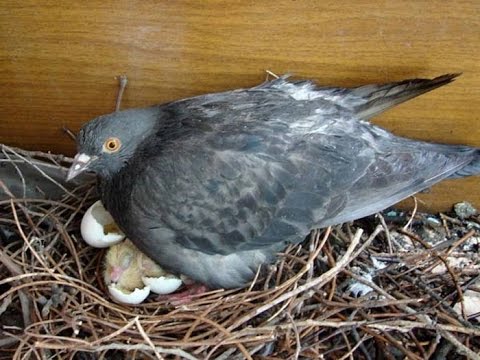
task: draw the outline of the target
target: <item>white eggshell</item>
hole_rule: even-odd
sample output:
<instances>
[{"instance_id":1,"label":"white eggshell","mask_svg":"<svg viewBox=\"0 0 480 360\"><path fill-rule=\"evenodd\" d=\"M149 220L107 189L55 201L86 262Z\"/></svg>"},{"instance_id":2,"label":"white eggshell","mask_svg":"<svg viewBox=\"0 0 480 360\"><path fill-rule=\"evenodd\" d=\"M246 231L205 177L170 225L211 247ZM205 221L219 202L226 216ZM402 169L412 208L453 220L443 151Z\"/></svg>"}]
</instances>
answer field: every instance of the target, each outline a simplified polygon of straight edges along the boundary
<instances>
[{"instance_id":1,"label":"white eggshell","mask_svg":"<svg viewBox=\"0 0 480 360\"><path fill-rule=\"evenodd\" d=\"M146 286L141 289L135 288L134 292L127 293L118 288L115 284L110 284L108 288L111 295L114 299L121 303L133 305L142 303L148 296L150 292L150 287Z\"/></svg>"},{"instance_id":2,"label":"white eggshell","mask_svg":"<svg viewBox=\"0 0 480 360\"><path fill-rule=\"evenodd\" d=\"M146 286L149 286L152 292L162 295L165 294L169 294L177 290L182 284L182 279L172 276L161 276L159 277L142 277L142 280Z\"/></svg>"},{"instance_id":3,"label":"white eggshell","mask_svg":"<svg viewBox=\"0 0 480 360\"><path fill-rule=\"evenodd\" d=\"M105 226L114 224L115 223L112 217L104 207L100 200L96 202L87 210L82 219L80 228L82 237L90 246L101 248L108 247L123 240L126 236L118 230L118 232L110 232L105 235Z\"/></svg>"}]
</instances>

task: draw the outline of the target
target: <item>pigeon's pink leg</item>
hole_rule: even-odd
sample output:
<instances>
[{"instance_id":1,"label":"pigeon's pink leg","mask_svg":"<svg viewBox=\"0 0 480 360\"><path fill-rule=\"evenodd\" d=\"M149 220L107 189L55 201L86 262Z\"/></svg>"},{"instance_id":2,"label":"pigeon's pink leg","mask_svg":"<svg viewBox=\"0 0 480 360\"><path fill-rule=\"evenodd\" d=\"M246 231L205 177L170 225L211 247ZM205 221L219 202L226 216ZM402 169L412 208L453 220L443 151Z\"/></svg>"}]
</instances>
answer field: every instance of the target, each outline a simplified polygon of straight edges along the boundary
<instances>
[{"instance_id":1,"label":"pigeon's pink leg","mask_svg":"<svg viewBox=\"0 0 480 360\"><path fill-rule=\"evenodd\" d=\"M175 305L179 305L189 303L194 295L199 295L204 293L210 290L206 286L198 283L187 284L184 288L184 290L176 293L168 294L164 295L160 295L155 299L158 301L167 301Z\"/></svg>"}]
</instances>

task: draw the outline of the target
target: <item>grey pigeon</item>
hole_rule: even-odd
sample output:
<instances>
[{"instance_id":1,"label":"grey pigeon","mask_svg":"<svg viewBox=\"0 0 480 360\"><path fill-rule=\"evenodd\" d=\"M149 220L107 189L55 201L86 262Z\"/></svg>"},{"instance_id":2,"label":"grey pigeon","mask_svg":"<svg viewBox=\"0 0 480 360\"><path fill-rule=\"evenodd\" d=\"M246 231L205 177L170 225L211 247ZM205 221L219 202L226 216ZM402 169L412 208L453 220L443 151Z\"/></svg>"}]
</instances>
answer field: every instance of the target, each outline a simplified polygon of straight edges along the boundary
<instances>
[{"instance_id":1,"label":"grey pigeon","mask_svg":"<svg viewBox=\"0 0 480 360\"><path fill-rule=\"evenodd\" d=\"M251 88L204 95L141 109L132 109L98 117L84 125L78 136L78 153L68 175L69 180L87 169L98 174L101 200L120 227L136 246L170 272L185 275L212 288L229 288L242 286L252 279L260 265L275 259L275 255L289 243L302 241L310 230L349 221L375 213L444 179L480 174L480 148L426 143L398 137L368 122L370 118L393 106L452 81L458 74L449 74L432 79L417 79L382 85L369 85L353 88L318 87L312 81L291 81L284 77Z\"/></svg>"}]
</instances>

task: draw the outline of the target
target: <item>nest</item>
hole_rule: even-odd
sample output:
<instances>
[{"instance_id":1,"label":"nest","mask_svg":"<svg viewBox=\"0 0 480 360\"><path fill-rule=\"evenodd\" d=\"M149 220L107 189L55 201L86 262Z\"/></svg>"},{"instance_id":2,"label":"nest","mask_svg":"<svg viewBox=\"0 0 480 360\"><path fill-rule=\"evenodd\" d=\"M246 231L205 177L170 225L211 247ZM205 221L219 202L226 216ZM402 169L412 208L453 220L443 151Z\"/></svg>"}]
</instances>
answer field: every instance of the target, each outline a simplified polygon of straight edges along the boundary
<instances>
[{"instance_id":1,"label":"nest","mask_svg":"<svg viewBox=\"0 0 480 360\"><path fill-rule=\"evenodd\" d=\"M288 247L262 277L258 275L251 285L242 289L213 291L197 296L189 303L177 306L150 298L139 306L125 306L111 301L102 279L102 251L89 247L80 238L79 223L84 212L96 199L94 181L68 189L57 177L50 176L46 181L60 191L59 199L20 198L0 176L0 188L9 197L0 201L0 325L0 359L132 359L285 359L314 358L337 359L405 359L477 357L480 350L480 329L475 315L468 312L466 299L474 299L480 287L480 265L478 251L480 242L479 217L474 215L462 219L442 214L438 216L392 211L333 228L313 231L302 244ZM63 174L70 159L47 154L27 152L2 146L2 164L9 163L18 175L21 193L28 194L29 178L22 174L25 167L33 167L45 177L38 164L45 164Z\"/></svg>"}]
</instances>

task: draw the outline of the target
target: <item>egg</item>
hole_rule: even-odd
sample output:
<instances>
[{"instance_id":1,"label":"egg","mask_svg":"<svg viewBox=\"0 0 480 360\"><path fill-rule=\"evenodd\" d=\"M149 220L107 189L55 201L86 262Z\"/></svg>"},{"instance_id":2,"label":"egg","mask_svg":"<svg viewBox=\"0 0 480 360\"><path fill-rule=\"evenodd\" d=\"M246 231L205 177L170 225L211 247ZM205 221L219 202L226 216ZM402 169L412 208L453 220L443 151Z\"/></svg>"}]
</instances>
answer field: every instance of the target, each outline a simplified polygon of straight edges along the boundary
<instances>
[{"instance_id":1,"label":"egg","mask_svg":"<svg viewBox=\"0 0 480 360\"><path fill-rule=\"evenodd\" d=\"M177 290L182 284L182 280L172 275L166 275L168 276L152 277L142 277L142 281L146 286L150 287L151 291L155 293L160 295L169 294Z\"/></svg>"},{"instance_id":2,"label":"egg","mask_svg":"<svg viewBox=\"0 0 480 360\"><path fill-rule=\"evenodd\" d=\"M111 296L116 300L121 303L125 304L134 305L142 303L150 294L150 287L146 285L143 289L135 288L133 292L128 292L120 288L114 284L107 286Z\"/></svg>"},{"instance_id":3,"label":"egg","mask_svg":"<svg viewBox=\"0 0 480 360\"><path fill-rule=\"evenodd\" d=\"M112 217L104 207L100 200L89 207L82 219L80 228L82 237L86 243L93 247L102 248L108 247L121 241L125 238L125 236L115 223Z\"/></svg>"}]
</instances>

